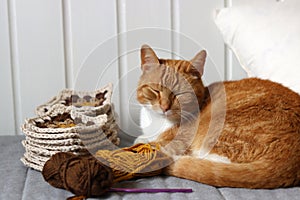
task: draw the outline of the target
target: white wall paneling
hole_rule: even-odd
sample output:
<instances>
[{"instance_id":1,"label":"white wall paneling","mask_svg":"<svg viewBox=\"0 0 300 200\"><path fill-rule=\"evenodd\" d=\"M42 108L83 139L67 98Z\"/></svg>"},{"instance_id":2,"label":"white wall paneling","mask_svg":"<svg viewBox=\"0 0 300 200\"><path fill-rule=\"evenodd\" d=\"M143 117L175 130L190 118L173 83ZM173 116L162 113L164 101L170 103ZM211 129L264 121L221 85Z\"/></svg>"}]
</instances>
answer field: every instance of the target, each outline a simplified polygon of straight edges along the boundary
<instances>
[{"instance_id":1,"label":"white wall paneling","mask_svg":"<svg viewBox=\"0 0 300 200\"><path fill-rule=\"evenodd\" d=\"M230 80L232 76L233 66L233 57L231 49L225 44L224 45L224 68L225 66L224 71L225 69L224 73L224 77L226 80ZM232 0L225 0L225 4L224 7L231 7L232 5Z\"/></svg>"},{"instance_id":2,"label":"white wall paneling","mask_svg":"<svg viewBox=\"0 0 300 200\"><path fill-rule=\"evenodd\" d=\"M109 0L91 0L87 1L77 0L70 1L70 20L68 21L71 25L72 46L68 48L68 51L72 51L73 77L73 86L79 90L93 90L99 86L99 84L103 84L109 82L116 82L118 78L117 63L109 64L112 62L117 60L117 32L116 9L116 2ZM106 76L101 77L101 82L97 83L102 73L107 73ZM104 71L108 69L108 73Z\"/></svg>"},{"instance_id":3,"label":"white wall paneling","mask_svg":"<svg viewBox=\"0 0 300 200\"><path fill-rule=\"evenodd\" d=\"M112 100L115 106L116 113L120 113L119 100L119 92L117 83L119 78L118 57L117 15L116 1L106 0L91 0L87 1L77 0L70 0L66 6L70 10L64 10L69 12L67 20L65 20L65 25L71 27L65 32L67 32L65 40L69 40L69 45L65 46L67 54L69 54L69 79L71 79L70 87L74 88L76 90L86 90L91 91L99 88L109 83L113 83L114 85Z\"/></svg>"},{"instance_id":4,"label":"white wall paneling","mask_svg":"<svg viewBox=\"0 0 300 200\"><path fill-rule=\"evenodd\" d=\"M214 9L232 5L238 5L242 0L146 0L4 0L0 0L0 87L2 94L0 109L0 134L13 134L20 133L20 124L27 118L34 116L34 109L66 87L73 88L77 90L93 90L105 85L109 82L114 83L113 101L120 116L122 129L130 135L138 135L138 114L139 106L136 100L135 88L141 72L140 67L140 48L142 44L146 43L153 47L159 57L191 59L195 54L203 48L207 50L209 55L204 78L206 83L227 79L238 79L244 77L244 72L240 68L237 61L229 50L224 45L222 38L213 21Z\"/></svg>"},{"instance_id":5,"label":"white wall paneling","mask_svg":"<svg viewBox=\"0 0 300 200\"><path fill-rule=\"evenodd\" d=\"M224 44L214 23L213 18L214 11L216 8L220 8L224 7L224 2L219 0L212 0L208 1L204 0L178 0L173 2L178 5L172 7L179 8L172 12L180 12L175 14L179 20L176 32L180 33L179 34L179 52L176 52L176 54L185 59L191 59L197 53L202 49L206 49L208 53L208 57L204 74L204 82L209 83L224 79Z\"/></svg>"},{"instance_id":6,"label":"white wall paneling","mask_svg":"<svg viewBox=\"0 0 300 200\"><path fill-rule=\"evenodd\" d=\"M65 79L65 86L68 88L72 88L74 87L73 78L74 80L73 61L73 55L72 42L73 44L71 21L71 0L63 0L62 3L62 7L63 27L63 37L64 47L64 51Z\"/></svg>"},{"instance_id":7,"label":"white wall paneling","mask_svg":"<svg viewBox=\"0 0 300 200\"><path fill-rule=\"evenodd\" d=\"M9 28L8 7L7 0L0 0L0 57L0 90L1 94L0 113L0 135L7 134L15 134L14 106L13 103L13 92L12 79L10 45Z\"/></svg>"},{"instance_id":8,"label":"white wall paneling","mask_svg":"<svg viewBox=\"0 0 300 200\"><path fill-rule=\"evenodd\" d=\"M241 79L247 76L246 73L246 72L240 65L237 58L236 57L229 47L228 48L225 44L225 63L224 61L225 67L225 73L224 71L225 79L228 80L236 80ZM228 7L241 5L247 3L249 4L251 2L244 0L225 0L225 7Z\"/></svg>"},{"instance_id":9,"label":"white wall paneling","mask_svg":"<svg viewBox=\"0 0 300 200\"><path fill-rule=\"evenodd\" d=\"M148 0L133 0L129 1L123 0L118 0L119 26L119 31L120 35L119 40L119 53L121 57L120 67L121 71L119 84L121 93L122 104L120 116L121 122L121 127L123 131L130 135L136 136L140 133L138 127L139 122L138 121L139 106L136 100L136 96L135 89L137 85L137 81L141 73L140 66L140 46L145 43L153 47L157 52L158 56L163 57L171 57L171 26L170 1L153 0L150 4Z\"/></svg>"},{"instance_id":10,"label":"white wall paneling","mask_svg":"<svg viewBox=\"0 0 300 200\"><path fill-rule=\"evenodd\" d=\"M19 100L18 114L22 119L18 120L17 129L24 118L33 116L35 107L44 102L57 93L57 91L65 86L63 39L62 13L61 0L29 0L25 1L19 0L15 0L14 6L16 7L10 9L15 11L15 15L10 16L14 18L15 24L14 23L16 33L11 36L16 37L15 40L14 52L16 52L14 59L16 64L13 68L17 68L19 72L15 78L15 84L19 84L19 90L16 94L20 95Z\"/></svg>"},{"instance_id":11,"label":"white wall paneling","mask_svg":"<svg viewBox=\"0 0 300 200\"><path fill-rule=\"evenodd\" d=\"M247 77L247 73L246 72L241 66L237 58L231 50L227 47L226 46L226 51L225 55L226 55L228 60L225 61L225 67L226 71L225 78L227 80L239 80L243 78Z\"/></svg>"}]
</instances>

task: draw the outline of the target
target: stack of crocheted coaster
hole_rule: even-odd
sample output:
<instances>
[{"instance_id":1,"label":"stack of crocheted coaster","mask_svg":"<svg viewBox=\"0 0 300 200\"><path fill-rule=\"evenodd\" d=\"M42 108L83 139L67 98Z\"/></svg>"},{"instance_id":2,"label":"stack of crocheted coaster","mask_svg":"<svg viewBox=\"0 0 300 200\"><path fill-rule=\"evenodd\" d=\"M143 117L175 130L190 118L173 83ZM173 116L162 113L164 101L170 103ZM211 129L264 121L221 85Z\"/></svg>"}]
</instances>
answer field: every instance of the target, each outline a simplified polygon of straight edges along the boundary
<instances>
[{"instance_id":1,"label":"stack of crocheted coaster","mask_svg":"<svg viewBox=\"0 0 300 200\"><path fill-rule=\"evenodd\" d=\"M38 117L27 119L22 126L22 130L26 136L22 143L26 150L21 160L25 165L41 171L46 161L53 155L59 152L71 152L77 154L86 154L93 153L100 149L112 149L119 145L120 140L117 135L118 131L112 104L111 103L112 85L111 84L99 90L91 92L79 92L71 90L63 90L55 97L45 104L37 107L36 111Z\"/></svg>"}]
</instances>

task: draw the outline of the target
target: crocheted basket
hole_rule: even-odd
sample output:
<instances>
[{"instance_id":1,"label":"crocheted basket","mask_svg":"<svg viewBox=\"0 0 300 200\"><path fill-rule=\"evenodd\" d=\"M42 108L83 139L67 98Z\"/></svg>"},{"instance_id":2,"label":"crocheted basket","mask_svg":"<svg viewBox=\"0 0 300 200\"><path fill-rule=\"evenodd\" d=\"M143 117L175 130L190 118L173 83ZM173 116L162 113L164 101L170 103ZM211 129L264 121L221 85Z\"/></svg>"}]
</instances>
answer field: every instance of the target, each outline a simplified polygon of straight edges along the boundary
<instances>
[{"instance_id":1,"label":"crocheted basket","mask_svg":"<svg viewBox=\"0 0 300 200\"><path fill-rule=\"evenodd\" d=\"M53 109L51 113L40 117L33 118L25 120L26 127L27 127L32 131L39 133L48 133L48 134L52 133L79 132L77 133L85 132L89 132L95 130L101 129L101 128L108 120L107 114L105 114L93 117L87 117L84 115L73 114L74 118L71 115L71 110L67 107L63 110L57 110Z\"/></svg>"},{"instance_id":2,"label":"crocheted basket","mask_svg":"<svg viewBox=\"0 0 300 200\"><path fill-rule=\"evenodd\" d=\"M106 86L95 91L89 91L91 92L83 91L77 91L69 89L65 89L61 91L58 95L54 97L49 101L44 104L41 105L36 108L36 113L38 116L42 116L46 115L54 109L56 109L52 107L55 105L62 105L66 107L70 107L74 110L79 111L77 112L96 111L99 113L104 113L108 110L111 105L112 85L111 83Z\"/></svg>"},{"instance_id":3,"label":"crocheted basket","mask_svg":"<svg viewBox=\"0 0 300 200\"><path fill-rule=\"evenodd\" d=\"M21 128L26 137L22 143L26 151L21 159L24 164L37 170L41 171L44 164L51 156L59 152L71 152L78 155L93 153L100 149L114 149L119 145L120 141L118 134L118 126L116 122L114 110L111 104L111 93L112 85L111 84L99 90L92 92L77 92L69 90L63 90L59 95L43 105L38 107L36 110L39 117L27 119Z\"/></svg>"},{"instance_id":4,"label":"crocheted basket","mask_svg":"<svg viewBox=\"0 0 300 200\"><path fill-rule=\"evenodd\" d=\"M103 115L97 117L96 124L92 121L88 121L85 123L81 122L76 125L70 116L67 111L63 113L57 113L57 115L53 115L29 119L22 127L22 129L26 136L26 139L22 143L26 150L24 156L21 160L26 165L40 171L47 160L53 155L59 152L71 152L77 154L86 154L95 152L100 149L114 149L116 145L119 145L120 141L118 137L118 127L114 120L111 116ZM59 123L60 121L65 128L61 128ZM80 121L80 117L75 119ZM45 159L40 159L42 157Z\"/></svg>"}]
</instances>

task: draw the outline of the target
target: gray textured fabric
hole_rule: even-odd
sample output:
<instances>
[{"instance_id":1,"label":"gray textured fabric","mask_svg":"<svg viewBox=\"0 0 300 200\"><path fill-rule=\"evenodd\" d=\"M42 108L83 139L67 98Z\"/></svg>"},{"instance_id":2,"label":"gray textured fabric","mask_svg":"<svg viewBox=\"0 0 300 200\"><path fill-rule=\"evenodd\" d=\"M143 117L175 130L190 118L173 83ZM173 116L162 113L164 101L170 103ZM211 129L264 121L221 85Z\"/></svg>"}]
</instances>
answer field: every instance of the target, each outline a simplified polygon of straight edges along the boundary
<instances>
[{"instance_id":1,"label":"gray textured fabric","mask_svg":"<svg viewBox=\"0 0 300 200\"><path fill-rule=\"evenodd\" d=\"M89 198L92 199L109 199L114 200L129 199L127 200L153 199L157 200L164 199L178 199L225 200L238 200L242 199L251 200L257 199L288 200L295 200L300 198L300 187L295 188L268 190L255 190L245 189L223 188L217 188L192 181L171 177L156 177L146 178L123 182L115 186L118 187L126 187L130 188L134 187L147 188L192 188L194 192L192 193L164 193L148 194L144 193L140 194L110 193L101 198ZM24 167L20 160L21 157L24 152L24 149L21 144L22 136L0 136L0 166L0 200L62 200L73 195L71 193L61 189L54 188L44 181L40 172Z\"/></svg>"},{"instance_id":2,"label":"gray textured fabric","mask_svg":"<svg viewBox=\"0 0 300 200\"><path fill-rule=\"evenodd\" d=\"M259 200L263 199L270 200L299 200L300 198L300 190L299 186L294 188L276 189L272 190L262 189L256 189L250 190L252 189L232 188L220 188L219 190L221 194L225 197L225 199L233 200L237 200L241 199L246 200Z\"/></svg>"},{"instance_id":3,"label":"gray textured fabric","mask_svg":"<svg viewBox=\"0 0 300 200\"><path fill-rule=\"evenodd\" d=\"M1 165L0 172L0 199L2 200L17 199L21 199L24 186L24 181L26 180L27 172L27 168L23 166L23 164L19 161L24 152L24 150L21 144L21 140L24 137L2 136L0 138L0 167Z\"/></svg>"}]
</instances>

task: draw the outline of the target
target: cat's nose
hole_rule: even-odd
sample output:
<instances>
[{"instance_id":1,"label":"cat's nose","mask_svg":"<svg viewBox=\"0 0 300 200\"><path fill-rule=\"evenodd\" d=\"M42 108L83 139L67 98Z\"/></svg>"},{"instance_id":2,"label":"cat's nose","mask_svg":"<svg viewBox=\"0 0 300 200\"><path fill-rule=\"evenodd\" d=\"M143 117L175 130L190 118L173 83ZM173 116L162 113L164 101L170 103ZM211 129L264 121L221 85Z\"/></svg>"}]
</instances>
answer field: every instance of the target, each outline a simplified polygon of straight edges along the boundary
<instances>
[{"instance_id":1,"label":"cat's nose","mask_svg":"<svg viewBox=\"0 0 300 200\"><path fill-rule=\"evenodd\" d=\"M170 105L168 104L160 104L160 106L161 110L165 113L166 112L170 109Z\"/></svg>"},{"instance_id":2,"label":"cat's nose","mask_svg":"<svg viewBox=\"0 0 300 200\"><path fill-rule=\"evenodd\" d=\"M171 107L167 104L162 104L164 105L160 105L160 107L163 112L167 112L170 108Z\"/></svg>"},{"instance_id":3,"label":"cat's nose","mask_svg":"<svg viewBox=\"0 0 300 200\"><path fill-rule=\"evenodd\" d=\"M161 98L160 102L158 103L160 103L160 107L161 109L164 113L168 111L170 108L170 103L169 99L165 98Z\"/></svg>"}]
</instances>

